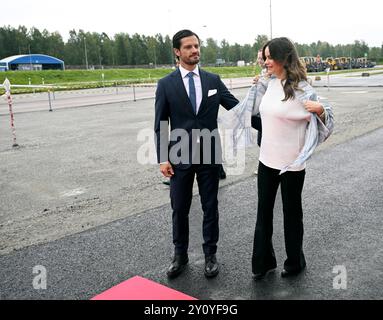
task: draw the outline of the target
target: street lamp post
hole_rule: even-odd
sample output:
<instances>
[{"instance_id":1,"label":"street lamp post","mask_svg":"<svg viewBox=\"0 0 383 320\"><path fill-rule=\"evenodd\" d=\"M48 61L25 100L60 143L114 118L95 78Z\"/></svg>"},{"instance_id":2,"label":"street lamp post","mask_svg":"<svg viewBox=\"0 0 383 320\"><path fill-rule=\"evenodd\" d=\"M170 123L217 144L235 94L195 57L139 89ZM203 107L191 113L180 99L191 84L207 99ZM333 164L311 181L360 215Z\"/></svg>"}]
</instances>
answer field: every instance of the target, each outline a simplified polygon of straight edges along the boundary
<instances>
[{"instance_id":1,"label":"street lamp post","mask_svg":"<svg viewBox=\"0 0 383 320\"><path fill-rule=\"evenodd\" d=\"M32 58L30 49L30 45L28 46L29 50L29 57L30 67L30 71L32 71L33 70L32 65Z\"/></svg>"},{"instance_id":2,"label":"street lamp post","mask_svg":"<svg viewBox=\"0 0 383 320\"><path fill-rule=\"evenodd\" d=\"M108 38L108 36L104 33L102 33L100 39L100 41L98 47L98 54L100 69L104 69L103 65L101 64L103 63L102 50L104 43L104 37Z\"/></svg>"},{"instance_id":3,"label":"street lamp post","mask_svg":"<svg viewBox=\"0 0 383 320\"><path fill-rule=\"evenodd\" d=\"M87 49L86 42L86 38L84 35L84 42L85 58L86 68L88 71L88 64Z\"/></svg>"},{"instance_id":4,"label":"street lamp post","mask_svg":"<svg viewBox=\"0 0 383 320\"><path fill-rule=\"evenodd\" d=\"M270 3L270 41L272 38L272 2L271 0L269 1Z\"/></svg>"},{"instance_id":5,"label":"street lamp post","mask_svg":"<svg viewBox=\"0 0 383 320\"><path fill-rule=\"evenodd\" d=\"M101 51L100 47L98 47L98 51L97 51L99 62L99 68L102 69L103 69L102 62Z\"/></svg>"},{"instance_id":6,"label":"street lamp post","mask_svg":"<svg viewBox=\"0 0 383 320\"><path fill-rule=\"evenodd\" d=\"M156 49L156 44L155 42L154 53L154 61L155 69L157 69L157 64Z\"/></svg>"},{"instance_id":7,"label":"street lamp post","mask_svg":"<svg viewBox=\"0 0 383 320\"><path fill-rule=\"evenodd\" d=\"M170 43L171 41L170 50L170 60L171 66L172 68L177 60L177 59L175 56L173 47L172 42L173 27L172 26L172 11L169 7L168 11L169 31Z\"/></svg>"},{"instance_id":8,"label":"street lamp post","mask_svg":"<svg viewBox=\"0 0 383 320\"><path fill-rule=\"evenodd\" d=\"M200 64L205 63L205 56L203 56L204 52L202 52L202 48L202 46L203 44L206 49L207 45L207 37L208 39L207 25L202 25L202 28L204 29L201 29L200 40L202 43L200 45L201 49L200 56ZM205 39L205 41L202 40ZM206 51L207 50L203 50L204 51Z\"/></svg>"}]
</instances>

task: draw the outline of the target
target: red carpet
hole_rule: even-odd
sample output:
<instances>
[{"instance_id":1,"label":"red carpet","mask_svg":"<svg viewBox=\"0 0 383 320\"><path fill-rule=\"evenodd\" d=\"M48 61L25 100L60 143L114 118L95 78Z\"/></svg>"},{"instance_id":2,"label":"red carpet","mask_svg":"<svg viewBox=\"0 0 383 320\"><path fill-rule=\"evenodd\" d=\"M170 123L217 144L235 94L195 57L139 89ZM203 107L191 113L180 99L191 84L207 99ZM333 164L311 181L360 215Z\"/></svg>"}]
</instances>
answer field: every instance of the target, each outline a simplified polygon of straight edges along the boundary
<instances>
[{"instance_id":1,"label":"red carpet","mask_svg":"<svg viewBox=\"0 0 383 320\"><path fill-rule=\"evenodd\" d=\"M197 299L147 279L143 278L139 276L135 276L115 286L92 298L91 300L197 300Z\"/></svg>"}]
</instances>

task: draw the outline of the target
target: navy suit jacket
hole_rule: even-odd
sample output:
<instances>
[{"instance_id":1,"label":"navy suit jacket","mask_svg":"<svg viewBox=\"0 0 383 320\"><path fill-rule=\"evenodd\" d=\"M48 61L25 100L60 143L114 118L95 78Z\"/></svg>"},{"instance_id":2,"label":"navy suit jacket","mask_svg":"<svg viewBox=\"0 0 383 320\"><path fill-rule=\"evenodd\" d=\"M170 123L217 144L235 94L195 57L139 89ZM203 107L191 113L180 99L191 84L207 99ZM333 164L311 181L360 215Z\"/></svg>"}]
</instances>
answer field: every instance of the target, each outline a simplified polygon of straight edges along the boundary
<instances>
[{"instance_id":1,"label":"navy suit jacket","mask_svg":"<svg viewBox=\"0 0 383 320\"><path fill-rule=\"evenodd\" d=\"M234 107L239 102L228 90L218 75L199 69L202 89L202 99L198 113L194 113L193 108L186 91L180 71L178 69L173 72L159 81L157 86L155 104L155 122L154 126L157 152L157 159L159 163L169 161L174 166L180 168L188 168L192 163L195 153L199 149L198 145L204 145L210 142L211 162L209 163L216 164L221 163L221 144L218 134L212 135L210 141L206 138L199 139L201 143L197 145L196 135L192 133L194 128L201 130L206 129L212 132L217 128L217 117L220 104L228 110ZM180 161L174 161L174 155L171 150L174 145L173 151L178 149L177 156ZM183 157L180 150L184 151L188 148L188 152ZM169 122L171 131L170 138L168 126ZM211 95L207 96L210 89ZM214 132L218 133L218 129Z\"/></svg>"}]
</instances>

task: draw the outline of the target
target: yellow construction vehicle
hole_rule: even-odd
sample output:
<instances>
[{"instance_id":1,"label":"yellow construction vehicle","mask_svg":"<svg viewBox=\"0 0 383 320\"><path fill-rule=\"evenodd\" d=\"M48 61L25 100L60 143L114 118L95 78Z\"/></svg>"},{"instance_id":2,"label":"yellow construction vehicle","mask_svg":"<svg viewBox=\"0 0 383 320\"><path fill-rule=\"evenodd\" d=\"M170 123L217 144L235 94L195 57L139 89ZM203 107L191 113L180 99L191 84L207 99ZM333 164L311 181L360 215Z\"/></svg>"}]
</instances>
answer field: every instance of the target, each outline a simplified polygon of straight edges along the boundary
<instances>
[{"instance_id":1,"label":"yellow construction vehicle","mask_svg":"<svg viewBox=\"0 0 383 320\"><path fill-rule=\"evenodd\" d=\"M328 57L327 59L326 57L326 62L327 66L331 69L329 70L337 70L341 69L341 67L340 63L339 58Z\"/></svg>"},{"instance_id":2,"label":"yellow construction vehicle","mask_svg":"<svg viewBox=\"0 0 383 320\"><path fill-rule=\"evenodd\" d=\"M315 58L313 57L301 57L301 61L302 61L306 68L307 72L312 72L316 71L315 68Z\"/></svg>"},{"instance_id":3,"label":"yellow construction vehicle","mask_svg":"<svg viewBox=\"0 0 383 320\"><path fill-rule=\"evenodd\" d=\"M347 59L351 59L347 57L340 57L339 59L339 63L341 67L341 69L351 69L350 65L350 61Z\"/></svg>"},{"instance_id":4,"label":"yellow construction vehicle","mask_svg":"<svg viewBox=\"0 0 383 320\"><path fill-rule=\"evenodd\" d=\"M343 69L343 66L341 61L340 58L335 58L335 65L334 69L335 68L334 70L339 70Z\"/></svg>"}]
</instances>

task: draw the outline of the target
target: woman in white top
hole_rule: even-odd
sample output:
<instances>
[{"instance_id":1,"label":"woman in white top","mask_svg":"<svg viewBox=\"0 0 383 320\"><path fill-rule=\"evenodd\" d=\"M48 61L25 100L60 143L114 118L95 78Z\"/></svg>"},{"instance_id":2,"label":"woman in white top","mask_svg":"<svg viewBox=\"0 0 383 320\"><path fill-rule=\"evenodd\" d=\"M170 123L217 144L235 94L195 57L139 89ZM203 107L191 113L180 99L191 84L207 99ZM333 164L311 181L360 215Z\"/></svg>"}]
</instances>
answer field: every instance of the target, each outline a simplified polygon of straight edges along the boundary
<instances>
[{"instance_id":1,"label":"woman in white top","mask_svg":"<svg viewBox=\"0 0 383 320\"><path fill-rule=\"evenodd\" d=\"M280 183L283 206L285 245L287 257L284 263L284 268L281 275L285 277L298 274L305 268L306 262L302 248L303 236L303 216L301 196L305 177L305 163L280 175L281 169L292 163L296 159L305 143L305 131L312 112L324 119L325 113L323 106L319 102L309 101L303 103L295 97L301 84L307 80L306 71L300 61L294 44L288 39L283 37L271 40L263 48L263 58L269 74L276 76L270 80L268 87L260 105L260 112L262 124L262 136L258 172L258 205L252 261L252 269L255 281L264 278L268 272L276 268L276 260L272 244L273 222L273 210L277 191Z\"/></svg>"}]
</instances>

